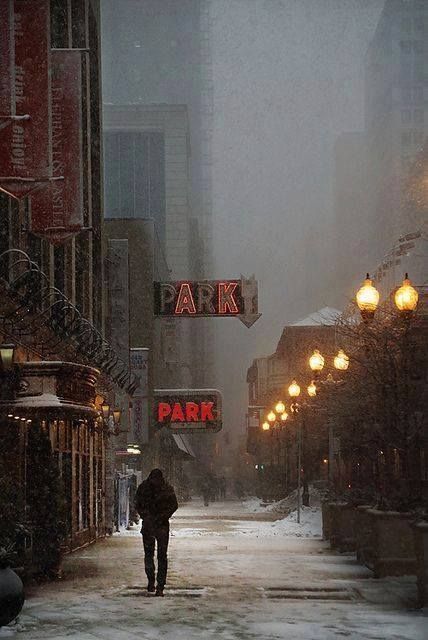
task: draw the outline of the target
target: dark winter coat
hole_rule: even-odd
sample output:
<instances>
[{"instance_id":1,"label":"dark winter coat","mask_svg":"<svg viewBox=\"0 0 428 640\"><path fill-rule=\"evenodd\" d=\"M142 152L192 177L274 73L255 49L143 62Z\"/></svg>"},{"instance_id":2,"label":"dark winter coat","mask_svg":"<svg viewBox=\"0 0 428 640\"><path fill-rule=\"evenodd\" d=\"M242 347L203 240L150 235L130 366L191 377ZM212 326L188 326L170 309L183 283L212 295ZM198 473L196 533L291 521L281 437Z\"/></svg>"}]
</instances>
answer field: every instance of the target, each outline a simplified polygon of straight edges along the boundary
<instances>
[{"instance_id":1,"label":"dark winter coat","mask_svg":"<svg viewBox=\"0 0 428 640\"><path fill-rule=\"evenodd\" d=\"M178 508L178 504L174 489L172 486L163 480L161 484L155 485L148 479L141 483L137 489L135 500L135 505L136 509L144 521L150 521L157 525L167 524L169 519Z\"/></svg>"}]
</instances>

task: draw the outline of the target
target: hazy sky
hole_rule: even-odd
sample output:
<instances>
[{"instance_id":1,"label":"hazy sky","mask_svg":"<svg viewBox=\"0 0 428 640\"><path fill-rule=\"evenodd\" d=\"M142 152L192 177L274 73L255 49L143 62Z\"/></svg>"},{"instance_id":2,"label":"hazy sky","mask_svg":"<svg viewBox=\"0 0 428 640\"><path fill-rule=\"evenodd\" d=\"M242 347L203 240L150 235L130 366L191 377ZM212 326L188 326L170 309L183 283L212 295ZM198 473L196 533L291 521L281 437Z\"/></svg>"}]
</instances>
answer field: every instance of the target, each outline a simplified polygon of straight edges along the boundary
<instances>
[{"instance_id":1,"label":"hazy sky","mask_svg":"<svg viewBox=\"0 0 428 640\"><path fill-rule=\"evenodd\" d=\"M335 297L330 294L332 284L333 154L333 147L338 133L363 129L364 84L363 75L364 55L377 23L384 0L212 0L212 48L214 91L213 161L213 193L214 247L217 277L234 277L240 274L255 274L259 281L259 303L263 316L251 330L235 320L217 320L217 342L219 349L219 385L225 389L226 423L242 426L246 402L246 370L253 358L274 351L283 326L316 309L331 304Z\"/></svg>"}]
</instances>

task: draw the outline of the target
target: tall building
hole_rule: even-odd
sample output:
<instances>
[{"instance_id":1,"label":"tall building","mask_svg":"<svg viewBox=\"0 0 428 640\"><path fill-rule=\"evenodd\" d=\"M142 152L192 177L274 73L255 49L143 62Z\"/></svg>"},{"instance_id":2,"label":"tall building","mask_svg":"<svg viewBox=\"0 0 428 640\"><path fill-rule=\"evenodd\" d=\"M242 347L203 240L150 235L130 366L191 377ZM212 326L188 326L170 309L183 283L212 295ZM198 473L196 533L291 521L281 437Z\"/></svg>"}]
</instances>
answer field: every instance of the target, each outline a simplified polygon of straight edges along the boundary
<instances>
[{"instance_id":1,"label":"tall building","mask_svg":"<svg viewBox=\"0 0 428 640\"><path fill-rule=\"evenodd\" d=\"M110 437L109 424L101 419L101 403L119 387L129 394L136 385L127 363L118 356L104 337L103 297L101 109L99 1L93 0L36 0L29 2L13 0L0 2L0 288L2 292L0 307L0 438L6 444L0 450L0 475L1 479L0 520L4 520L4 507L9 499L3 488L9 477L13 479L13 497L23 501L23 509L8 526L29 522L34 534L22 542L36 564L47 539L54 544L57 534L44 530L39 515L46 507L42 496L49 495L49 507L64 523L65 544L71 549L84 545L112 530L106 504L111 488L106 485L106 463ZM52 494L56 486L61 493L65 512L53 511L59 506ZM39 504L29 499L39 489Z\"/></svg>"},{"instance_id":2,"label":"tall building","mask_svg":"<svg viewBox=\"0 0 428 640\"><path fill-rule=\"evenodd\" d=\"M373 233L367 238L372 244L371 251L375 264L400 235L415 231L407 216L402 214L402 182L423 144L428 132L428 47L427 43L428 23L428 4L423 0L387 0L384 7L373 39L368 50L366 64L366 131L368 144L369 204L373 221Z\"/></svg>"},{"instance_id":3,"label":"tall building","mask_svg":"<svg viewBox=\"0 0 428 640\"><path fill-rule=\"evenodd\" d=\"M152 221L156 238L166 267L157 277L164 280L181 280L202 278L203 272L203 250L198 218L194 216L190 204L189 174L190 154L188 114L185 105L153 105L130 104L126 105L104 105L105 170L106 176L105 199L106 218L108 227L114 228L115 238L127 237L131 220ZM201 331L194 325L200 320L174 319L177 342L177 366L181 370L180 375L175 377L177 386L202 388L204 380L204 355ZM140 289L131 290L132 304L137 309L140 304L139 297L147 290L152 293L154 273L139 273L130 276L142 280ZM146 335L145 342L135 346L149 346L152 342L151 337ZM124 236L120 234L120 219L124 220ZM131 344L137 339L131 326ZM152 301L145 300L148 309L152 310ZM109 223L112 217L115 221L114 227ZM143 242L140 251L145 251Z\"/></svg>"},{"instance_id":4,"label":"tall building","mask_svg":"<svg viewBox=\"0 0 428 640\"><path fill-rule=\"evenodd\" d=\"M116 1L106 0L102 8L103 64L103 98L105 106L106 154L106 215L149 216L155 219L160 237L165 239L166 255L172 278L210 278L211 256L211 137L212 97L211 64L208 33L209 13L205 2L198 0L143 0L136 5L133 0L123 0L118 13ZM125 135L133 136L137 127L144 138L136 142L135 165L141 168L144 154L150 165L143 181L142 192L136 194L134 205L125 202L114 186L118 175L111 158L121 154L115 146L119 138L112 129L112 113L120 114L130 113L134 133L127 132L125 119L120 125ZM213 336L210 321L202 320L184 325L180 331L197 339L200 357L193 359L193 381L190 376L191 364L187 356L183 360L183 385L213 386ZM154 191L154 201L147 194L147 179ZM168 174L163 174L163 164L171 167ZM124 212L130 206L132 211Z\"/></svg>"}]
</instances>

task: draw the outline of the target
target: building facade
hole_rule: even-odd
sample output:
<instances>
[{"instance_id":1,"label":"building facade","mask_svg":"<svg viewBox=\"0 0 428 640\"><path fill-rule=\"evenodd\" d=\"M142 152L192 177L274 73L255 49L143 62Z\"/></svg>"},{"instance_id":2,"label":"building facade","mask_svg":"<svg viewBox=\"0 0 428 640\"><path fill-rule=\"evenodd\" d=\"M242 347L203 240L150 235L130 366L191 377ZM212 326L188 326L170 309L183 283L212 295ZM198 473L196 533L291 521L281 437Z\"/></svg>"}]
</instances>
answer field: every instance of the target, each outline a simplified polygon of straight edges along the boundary
<instances>
[{"instance_id":1,"label":"building facade","mask_svg":"<svg viewBox=\"0 0 428 640\"><path fill-rule=\"evenodd\" d=\"M15 484L8 487L20 500L40 489L41 496L57 490L65 536L58 535L65 550L88 544L113 529L105 510L110 488L106 482L106 456L112 438L108 424L101 418L101 403L114 388L121 388L130 395L136 387L127 363L120 359L104 337L103 286L101 129L100 34L99 2L91 0L75 1L40 0L30 3L12 0L0 4L1 77L0 110L0 286L2 293L0 311L1 389L0 416L2 435L14 433L16 437L7 439L11 448L1 447L1 482L8 484L8 472L17 472ZM29 533L23 545L36 562L43 522L37 520L44 507L40 501L10 520L10 532L0 531L14 543L15 525L24 525ZM2 491L1 511L10 503L10 495ZM43 464L33 455L44 450Z\"/></svg>"},{"instance_id":2,"label":"building facade","mask_svg":"<svg viewBox=\"0 0 428 640\"><path fill-rule=\"evenodd\" d=\"M367 52L366 65L365 114L368 151L367 161L370 178L368 185L369 205L371 213L373 234L366 239L372 242L373 267L398 237L417 230L402 210L402 180L406 178L410 168L423 145L428 132L427 104L428 100L428 52L427 41L428 19L428 4L422 0L388 0L385 4L375 34Z\"/></svg>"}]
</instances>

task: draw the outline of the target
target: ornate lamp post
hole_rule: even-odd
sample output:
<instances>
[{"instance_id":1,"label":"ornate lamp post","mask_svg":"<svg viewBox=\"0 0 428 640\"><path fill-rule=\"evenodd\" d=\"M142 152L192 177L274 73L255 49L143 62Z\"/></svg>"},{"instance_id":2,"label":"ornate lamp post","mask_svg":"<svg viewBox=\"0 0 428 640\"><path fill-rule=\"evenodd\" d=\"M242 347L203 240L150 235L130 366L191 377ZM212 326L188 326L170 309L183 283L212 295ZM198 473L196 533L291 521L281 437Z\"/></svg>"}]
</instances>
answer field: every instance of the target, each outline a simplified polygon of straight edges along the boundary
<instances>
[{"instance_id":1,"label":"ornate lamp post","mask_svg":"<svg viewBox=\"0 0 428 640\"><path fill-rule=\"evenodd\" d=\"M327 406L328 441L329 452L328 463L328 473L329 481L332 482L333 478L334 441L333 424L330 412ZM324 366L325 360L318 350L315 350L309 360L310 368L317 377ZM348 369L350 360L342 348L338 352L334 358L333 363L336 370L341 371L345 371ZM320 382L324 385L328 385L334 389L336 384L340 384L344 381L335 381L331 373L328 373L326 379ZM366 289L362 297L367 301L371 299L373 315L376 306L373 307L375 296L371 298L372 291L369 296ZM312 397L316 395L317 390L314 381L308 388L308 394ZM379 294L375 289L378 301ZM367 284L369 288L372 284ZM366 286L367 281L362 289Z\"/></svg>"},{"instance_id":2,"label":"ornate lamp post","mask_svg":"<svg viewBox=\"0 0 428 640\"><path fill-rule=\"evenodd\" d=\"M379 293L373 284L368 273L367 272L366 278L363 284L356 294L356 301L361 313L362 318L365 323L370 322L373 318L379 303Z\"/></svg>"},{"instance_id":3,"label":"ornate lamp post","mask_svg":"<svg viewBox=\"0 0 428 640\"><path fill-rule=\"evenodd\" d=\"M419 296L417 290L412 286L407 273L406 273L401 287L398 288L395 294L394 299L396 307L404 317L410 318L413 313L417 308Z\"/></svg>"},{"instance_id":4,"label":"ornate lamp post","mask_svg":"<svg viewBox=\"0 0 428 640\"><path fill-rule=\"evenodd\" d=\"M300 523L301 519L301 503L302 499L301 492L301 465L302 443L302 432L300 419L298 419L297 426L298 424L297 438L298 442L297 481L297 522ZM288 388L289 395L292 399L291 412L297 416L299 409L299 405L297 400L300 395L301 390L295 379L294 379Z\"/></svg>"}]
</instances>

